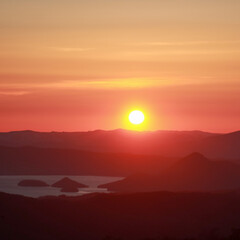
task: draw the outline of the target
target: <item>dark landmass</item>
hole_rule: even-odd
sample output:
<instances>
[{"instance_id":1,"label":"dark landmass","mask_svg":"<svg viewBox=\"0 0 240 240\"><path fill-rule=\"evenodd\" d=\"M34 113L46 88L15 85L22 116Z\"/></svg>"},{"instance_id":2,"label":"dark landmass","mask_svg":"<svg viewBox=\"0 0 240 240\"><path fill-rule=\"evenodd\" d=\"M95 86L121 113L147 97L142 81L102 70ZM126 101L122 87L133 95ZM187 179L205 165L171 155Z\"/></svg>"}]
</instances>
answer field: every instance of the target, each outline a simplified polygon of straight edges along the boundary
<instances>
[{"instance_id":1,"label":"dark landmass","mask_svg":"<svg viewBox=\"0 0 240 240\"><path fill-rule=\"evenodd\" d=\"M123 130L119 129L120 130L105 131L99 130L88 132L51 132L47 133L43 132L25 131L2 133L0 133L0 145L5 146L15 147L30 146L46 148L52 148L77 149L94 152L106 152L125 153L142 154L159 155L169 157L183 157L193 152L200 152L209 158L226 159L240 159L240 131L226 134L219 134L196 131L166 131L144 132L139 132Z\"/></svg>"},{"instance_id":2,"label":"dark landmass","mask_svg":"<svg viewBox=\"0 0 240 240\"><path fill-rule=\"evenodd\" d=\"M158 172L171 165L176 159L172 159L159 156L149 155L138 155L123 153L111 153L89 152L71 149L53 149L30 147L0 147L0 175L77 175L122 176L127 176L139 172Z\"/></svg>"},{"instance_id":3,"label":"dark landmass","mask_svg":"<svg viewBox=\"0 0 240 240\"><path fill-rule=\"evenodd\" d=\"M122 180L116 182L100 185L101 188L106 188L111 191L129 191L133 192L144 191L213 191L233 189L240 189L240 165L227 161L211 161L199 153L194 153L177 162L157 175L137 174L128 177Z\"/></svg>"},{"instance_id":4,"label":"dark landmass","mask_svg":"<svg viewBox=\"0 0 240 240\"><path fill-rule=\"evenodd\" d=\"M80 190L76 187L69 186L67 187L63 187L61 190L61 192L66 192L70 193L71 192L72 193L77 192Z\"/></svg>"},{"instance_id":5,"label":"dark landmass","mask_svg":"<svg viewBox=\"0 0 240 240\"><path fill-rule=\"evenodd\" d=\"M51 185L53 187L62 188L66 190L69 189L80 188L84 188L88 187L88 186L73 180L67 177L64 177L64 178Z\"/></svg>"},{"instance_id":6,"label":"dark landmass","mask_svg":"<svg viewBox=\"0 0 240 240\"><path fill-rule=\"evenodd\" d=\"M27 180L23 180L18 183L18 186L31 187L44 187L49 186L48 184L43 181L39 180L29 179L25 179Z\"/></svg>"},{"instance_id":7,"label":"dark landmass","mask_svg":"<svg viewBox=\"0 0 240 240\"><path fill-rule=\"evenodd\" d=\"M211 193L181 193L161 192L126 194L92 194L79 197L43 197L36 199L15 195L0 193L0 239L17 240L70 240L86 239L90 240L113 239L131 240L138 239L207 239L211 240L230 239L239 239L236 232L232 234L232 228L240 228L240 193L237 191L233 192ZM231 236L226 239L225 236ZM170 238L162 238L166 236Z\"/></svg>"}]
</instances>

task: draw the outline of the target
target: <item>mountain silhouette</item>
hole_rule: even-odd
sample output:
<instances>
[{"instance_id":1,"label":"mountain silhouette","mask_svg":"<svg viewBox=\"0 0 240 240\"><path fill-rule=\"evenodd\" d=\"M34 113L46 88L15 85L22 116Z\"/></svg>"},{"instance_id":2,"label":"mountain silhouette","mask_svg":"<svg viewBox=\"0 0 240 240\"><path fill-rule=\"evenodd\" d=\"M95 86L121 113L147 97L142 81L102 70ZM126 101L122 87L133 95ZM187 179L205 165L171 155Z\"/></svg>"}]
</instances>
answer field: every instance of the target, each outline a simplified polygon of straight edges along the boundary
<instances>
[{"instance_id":1,"label":"mountain silhouette","mask_svg":"<svg viewBox=\"0 0 240 240\"><path fill-rule=\"evenodd\" d=\"M199 131L167 131L139 132L119 129L109 131L99 130L87 132L44 132L24 131L0 133L0 145L3 146L19 147L26 146L31 146L45 148L53 148L76 149L87 151L100 152L144 154L159 155L169 157L183 157L193 152L200 152L209 158L230 159L240 159L240 131L224 134L211 133Z\"/></svg>"},{"instance_id":2,"label":"mountain silhouette","mask_svg":"<svg viewBox=\"0 0 240 240\"><path fill-rule=\"evenodd\" d=\"M157 191L161 190L172 191L215 191L240 188L240 166L234 163L227 161L211 161L199 153L194 153L178 161L170 167L166 169L159 175L149 175L139 174L131 176L119 181L98 186L113 191Z\"/></svg>"},{"instance_id":3,"label":"mountain silhouette","mask_svg":"<svg viewBox=\"0 0 240 240\"><path fill-rule=\"evenodd\" d=\"M82 175L117 176L128 176L135 173L142 172L147 172L154 173L161 171L173 163L176 159L161 157L162 156L146 155L142 155L123 153L113 153L89 152L73 149L54 149L30 147L0 147L0 175Z\"/></svg>"},{"instance_id":4,"label":"mountain silhouette","mask_svg":"<svg viewBox=\"0 0 240 240\"><path fill-rule=\"evenodd\" d=\"M230 158L240 159L240 131L230 133L216 136L212 136L208 138L207 138L199 144L198 148L201 153L203 153L210 158L228 158L228 156L232 156Z\"/></svg>"}]
</instances>

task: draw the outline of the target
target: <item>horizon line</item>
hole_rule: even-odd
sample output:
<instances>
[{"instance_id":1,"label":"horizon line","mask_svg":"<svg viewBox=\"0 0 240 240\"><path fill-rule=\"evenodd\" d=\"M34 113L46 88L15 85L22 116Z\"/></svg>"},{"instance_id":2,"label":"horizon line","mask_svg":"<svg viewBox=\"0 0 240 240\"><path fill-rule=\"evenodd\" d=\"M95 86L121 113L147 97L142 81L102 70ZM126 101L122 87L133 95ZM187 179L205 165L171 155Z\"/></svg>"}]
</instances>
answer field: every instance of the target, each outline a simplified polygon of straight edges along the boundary
<instances>
[{"instance_id":1,"label":"horizon line","mask_svg":"<svg viewBox=\"0 0 240 240\"><path fill-rule=\"evenodd\" d=\"M145 133L164 132L200 132L204 133L221 134L228 134L233 133L240 132L240 129L232 131L222 132L216 132L201 130L194 129L192 130L175 130L177 129L167 130L162 129L154 130L136 130L120 128L116 128L118 129L112 129L108 130L104 129L86 130L74 131L53 131L55 130L49 131L42 131L29 129L17 130L4 131L0 131L0 133L7 133L22 132L26 132L45 133L85 133L101 131L105 132L124 131L130 132Z\"/></svg>"}]
</instances>

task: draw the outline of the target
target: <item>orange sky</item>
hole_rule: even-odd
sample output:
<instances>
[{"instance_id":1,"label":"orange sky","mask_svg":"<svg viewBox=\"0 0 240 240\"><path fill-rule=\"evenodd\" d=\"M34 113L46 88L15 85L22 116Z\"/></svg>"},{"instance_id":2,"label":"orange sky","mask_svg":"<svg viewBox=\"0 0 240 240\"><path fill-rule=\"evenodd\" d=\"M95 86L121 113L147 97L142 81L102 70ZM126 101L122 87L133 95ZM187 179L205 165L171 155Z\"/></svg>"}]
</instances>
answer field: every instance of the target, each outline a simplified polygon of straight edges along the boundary
<instances>
[{"instance_id":1,"label":"orange sky","mask_svg":"<svg viewBox=\"0 0 240 240\"><path fill-rule=\"evenodd\" d=\"M74 131L102 129L129 128L125 120L127 112L135 108L141 108L146 114L146 123L143 130L167 129L188 130L196 129L221 132L239 130L240 113L240 0L170 0L166 1L152 0L123 0L119 1L105 0L54 0L50 1L24 0L1 0L0 7L0 131L30 129L42 131Z\"/></svg>"}]
</instances>

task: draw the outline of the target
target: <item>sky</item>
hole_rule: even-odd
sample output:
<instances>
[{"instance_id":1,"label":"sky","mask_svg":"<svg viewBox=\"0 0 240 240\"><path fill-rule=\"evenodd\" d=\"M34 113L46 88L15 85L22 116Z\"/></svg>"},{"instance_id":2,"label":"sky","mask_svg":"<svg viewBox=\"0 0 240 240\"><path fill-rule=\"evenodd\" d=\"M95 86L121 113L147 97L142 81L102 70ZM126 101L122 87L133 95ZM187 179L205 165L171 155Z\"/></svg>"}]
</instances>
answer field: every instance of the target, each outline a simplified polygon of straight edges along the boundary
<instances>
[{"instance_id":1,"label":"sky","mask_svg":"<svg viewBox=\"0 0 240 240\"><path fill-rule=\"evenodd\" d=\"M0 131L8 131L29 129L40 131L86 131L98 129L115 129L122 128L133 129L127 120L128 113L136 108L145 112L145 123L136 130L152 131L157 129L170 130L199 130L215 132L229 132L239 130L240 110L240 0L124 0L118 1L108 0L0 0Z\"/></svg>"}]
</instances>

